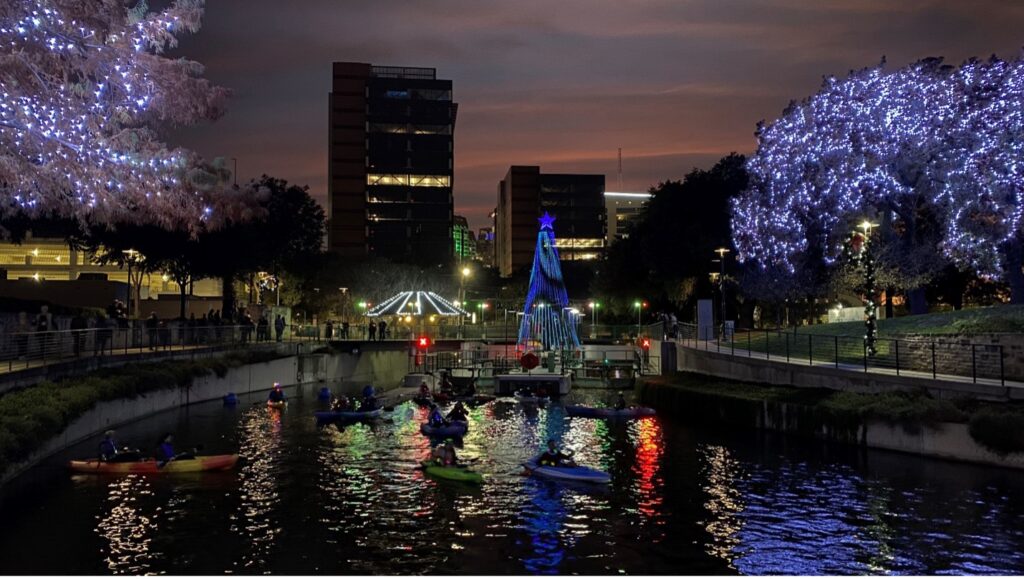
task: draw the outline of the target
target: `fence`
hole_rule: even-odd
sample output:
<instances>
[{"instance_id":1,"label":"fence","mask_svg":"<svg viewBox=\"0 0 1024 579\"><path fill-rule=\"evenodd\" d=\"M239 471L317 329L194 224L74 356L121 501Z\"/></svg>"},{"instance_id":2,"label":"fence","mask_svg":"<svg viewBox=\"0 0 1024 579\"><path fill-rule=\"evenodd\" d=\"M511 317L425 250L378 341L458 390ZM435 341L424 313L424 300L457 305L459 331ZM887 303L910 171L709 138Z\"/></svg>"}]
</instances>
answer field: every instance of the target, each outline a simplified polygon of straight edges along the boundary
<instances>
[{"instance_id":1,"label":"fence","mask_svg":"<svg viewBox=\"0 0 1024 579\"><path fill-rule=\"evenodd\" d=\"M130 322L124 325L85 329L32 332L17 332L4 335L0 355L0 369L11 371L48 365L85 357L97 357L154 352L171 353L204 349L245 347L254 344L278 342L302 342L318 340L311 332L302 332L302 327L287 328L278 336L273 328L259 328L253 325L227 325L195 326L184 323L174 323L154 328Z\"/></svg>"},{"instance_id":2,"label":"fence","mask_svg":"<svg viewBox=\"0 0 1024 579\"><path fill-rule=\"evenodd\" d=\"M900 339L880 338L876 339L876 353L870 354L864 337L812 334L781 330L738 330L723 336L699 339L696 325L681 323L679 340L686 346L744 357L751 357L814 366L831 366L839 369L868 372L885 372L897 375L929 376L934 379L938 378L977 381L994 381L1005 386L1006 378L1003 350L1001 345L949 343L933 339Z\"/></svg>"}]
</instances>

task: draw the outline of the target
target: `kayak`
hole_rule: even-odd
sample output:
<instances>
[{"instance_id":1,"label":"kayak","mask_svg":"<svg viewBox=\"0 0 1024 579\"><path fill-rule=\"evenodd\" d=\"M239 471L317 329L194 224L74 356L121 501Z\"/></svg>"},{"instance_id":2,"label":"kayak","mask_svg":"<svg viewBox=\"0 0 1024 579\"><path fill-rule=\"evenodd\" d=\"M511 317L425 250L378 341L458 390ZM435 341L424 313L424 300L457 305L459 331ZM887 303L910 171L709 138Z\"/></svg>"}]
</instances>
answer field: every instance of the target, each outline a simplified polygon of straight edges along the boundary
<instances>
[{"instance_id":1,"label":"kayak","mask_svg":"<svg viewBox=\"0 0 1024 579\"><path fill-rule=\"evenodd\" d=\"M548 397L528 396L517 393L513 396L517 402L525 404L541 404L546 403L549 399Z\"/></svg>"},{"instance_id":2,"label":"kayak","mask_svg":"<svg viewBox=\"0 0 1024 579\"><path fill-rule=\"evenodd\" d=\"M428 423L421 425L421 433L428 436L462 436L468 431L468 423L461 421L454 421L447 425L438 427L433 426Z\"/></svg>"},{"instance_id":3,"label":"kayak","mask_svg":"<svg viewBox=\"0 0 1024 579\"><path fill-rule=\"evenodd\" d=\"M315 412L314 415L318 421L351 420L369 419L381 417L384 408L378 408L370 411L327 411Z\"/></svg>"},{"instance_id":4,"label":"kayak","mask_svg":"<svg viewBox=\"0 0 1024 579\"><path fill-rule=\"evenodd\" d=\"M532 474L552 479L607 484L611 482L611 478L608 473L587 467L581 466L561 466L557 467L549 466L541 466L537 463L539 457L522 464Z\"/></svg>"},{"instance_id":5,"label":"kayak","mask_svg":"<svg viewBox=\"0 0 1024 579\"><path fill-rule=\"evenodd\" d=\"M153 459L148 459L132 462L108 462L96 460L78 461L69 461L69 468L73 471L83 473L97 473L146 474L191 472L229 470L237 463L239 455L235 454L199 456L193 459L182 459L171 461L162 467Z\"/></svg>"},{"instance_id":6,"label":"kayak","mask_svg":"<svg viewBox=\"0 0 1024 579\"><path fill-rule=\"evenodd\" d=\"M657 413L653 408L645 407L633 407L620 410L612 408L600 408L580 406L566 406L565 409L567 415L571 417L614 418L631 418L640 417L653 416Z\"/></svg>"},{"instance_id":7,"label":"kayak","mask_svg":"<svg viewBox=\"0 0 1024 579\"><path fill-rule=\"evenodd\" d=\"M267 406L271 408L275 408L280 409L285 407L286 403L286 401L272 401L268 400L267 402Z\"/></svg>"},{"instance_id":8,"label":"kayak","mask_svg":"<svg viewBox=\"0 0 1024 579\"><path fill-rule=\"evenodd\" d=\"M470 470L463 466L442 466L433 461L425 461L421 463L425 472L429 475L444 479L468 483L481 484L483 481L483 476L479 473Z\"/></svg>"},{"instance_id":9,"label":"kayak","mask_svg":"<svg viewBox=\"0 0 1024 579\"><path fill-rule=\"evenodd\" d=\"M429 406L434 403L432 397L422 395L418 395L412 399L414 402L420 406Z\"/></svg>"}]
</instances>

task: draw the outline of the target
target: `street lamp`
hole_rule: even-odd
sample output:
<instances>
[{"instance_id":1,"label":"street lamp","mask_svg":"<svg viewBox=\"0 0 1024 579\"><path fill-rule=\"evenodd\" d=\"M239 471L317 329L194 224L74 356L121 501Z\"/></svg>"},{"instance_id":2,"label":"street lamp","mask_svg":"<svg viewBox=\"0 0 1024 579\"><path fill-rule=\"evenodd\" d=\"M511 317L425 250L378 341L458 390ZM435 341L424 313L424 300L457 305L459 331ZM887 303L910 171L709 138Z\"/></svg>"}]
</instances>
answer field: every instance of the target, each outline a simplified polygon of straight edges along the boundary
<instances>
[{"instance_id":1,"label":"street lamp","mask_svg":"<svg viewBox=\"0 0 1024 579\"><path fill-rule=\"evenodd\" d=\"M731 251L727 248L721 247L714 250L715 253L719 255L720 269L720 273L718 277L720 290L721 310L721 333L720 337L724 337L725 333L726 313L726 302L724 290L725 286L725 255Z\"/></svg>"},{"instance_id":2,"label":"street lamp","mask_svg":"<svg viewBox=\"0 0 1024 579\"><path fill-rule=\"evenodd\" d=\"M459 300L456 301L457 308L461 303L465 303L465 281L471 275L471 270L468 266L461 268ZM462 335L464 324L464 317L460 314L459 318L460 326L460 339Z\"/></svg>"},{"instance_id":3,"label":"street lamp","mask_svg":"<svg viewBox=\"0 0 1024 579\"><path fill-rule=\"evenodd\" d=\"M641 331L641 314L643 305L641 301L635 301L633 305L637 310L637 337L639 338Z\"/></svg>"},{"instance_id":4,"label":"street lamp","mask_svg":"<svg viewBox=\"0 0 1024 579\"><path fill-rule=\"evenodd\" d=\"M130 248L122 251L125 256L125 260L127 264L127 272L129 287L128 317L132 318L134 304L136 312L137 315L138 304L135 304L135 297L137 293L133 291L134 285L132 278L132 266L140 252Z\"/></svg>"}]
</instances>

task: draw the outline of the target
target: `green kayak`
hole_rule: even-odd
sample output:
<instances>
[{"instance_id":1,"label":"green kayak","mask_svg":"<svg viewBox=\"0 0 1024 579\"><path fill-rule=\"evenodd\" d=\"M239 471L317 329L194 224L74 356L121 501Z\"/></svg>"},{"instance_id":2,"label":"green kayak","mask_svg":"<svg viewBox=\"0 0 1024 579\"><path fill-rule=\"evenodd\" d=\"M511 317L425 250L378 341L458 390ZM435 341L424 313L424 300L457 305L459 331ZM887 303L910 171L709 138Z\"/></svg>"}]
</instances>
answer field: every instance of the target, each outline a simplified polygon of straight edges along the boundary
<instances>
[{"instance_id":1,"label":"green kayak","mask_svg":"<svg viewBox=\"0 0 1024 579\"><path fill-rule=\"evenodd\" d=\"M432 461L426 461L421 464L427 474L440 478L468 483L479 484L483 482L483 476L464 467L460 466L441 466Z\"/></svg>"}]
</instances>

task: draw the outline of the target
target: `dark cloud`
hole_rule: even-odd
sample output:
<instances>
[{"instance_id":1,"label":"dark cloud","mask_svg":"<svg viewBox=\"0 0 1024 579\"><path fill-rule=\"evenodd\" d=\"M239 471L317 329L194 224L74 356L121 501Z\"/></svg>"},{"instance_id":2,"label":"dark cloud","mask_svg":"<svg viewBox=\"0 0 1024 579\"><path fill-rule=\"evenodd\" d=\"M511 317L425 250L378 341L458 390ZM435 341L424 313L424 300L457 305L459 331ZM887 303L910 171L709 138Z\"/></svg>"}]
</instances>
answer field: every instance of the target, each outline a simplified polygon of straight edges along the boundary
<instances>
[{"instance_id":1,"label":"dark cloud","mask_svg":"<svg viewBox=\"0 0 1024 579\"><path fill-rule=\"evenodd\" d=\"M496 184L511 164L541 164L545 171L606 173L609 188L617 187L616 148L624 148L623 189L641 191L665 179L678 179L694 166L706 166L729 151L751 152L756 121L776 116L789 102L814 92L824 77L874 64L884 55L893 67L929 56L943 56L955 63L971 56L1016 56L1023 43L1024 3L992 0L832 0L824 3L799 0L370 0L208 0L203 31L184 40L178 53L206 64L209 78L235 91L228 114L215 124L178 131L173 138L207 156L237 157L242 179L268 173L308 186L320 200L326 197L327 100L331 62L343 60L437 68L440 76L454 80L460 111L456 134L456 210L481 226L495 203Z\"/></svg>"}]
</instances>

